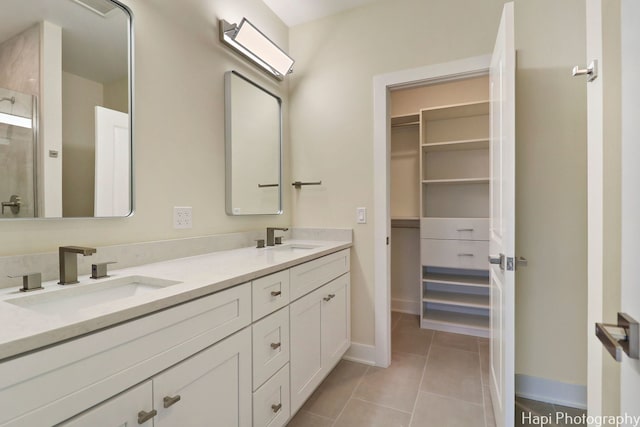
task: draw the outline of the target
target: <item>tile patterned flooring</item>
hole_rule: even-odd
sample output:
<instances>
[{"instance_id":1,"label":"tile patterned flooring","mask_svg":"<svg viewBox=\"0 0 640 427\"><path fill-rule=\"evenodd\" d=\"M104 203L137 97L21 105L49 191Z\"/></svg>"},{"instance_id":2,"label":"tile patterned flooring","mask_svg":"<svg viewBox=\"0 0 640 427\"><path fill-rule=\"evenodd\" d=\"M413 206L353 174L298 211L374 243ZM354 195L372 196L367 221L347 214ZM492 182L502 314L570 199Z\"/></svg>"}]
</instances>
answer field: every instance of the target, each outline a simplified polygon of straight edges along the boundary
<instances>
[{"instance_id":1,"label":"tile patterned flooring","mask_svg":"<svg viewBox=\"0 0 640 427\"><path fill-rule=\"evenodd\" d=\"M389 368L385 369L343 360L333 370L289 423L288 427L495 427L488 386L489 350L487 339L435 331L420 329L418 316L392 312L392 362ZM531 410L545 414L558 410L577 411L570 408L559 408L519 398L515 414L521 417L521 412Z\"/></svg>"},{"instance_id":2,"label":"tile patterned flooring","mask_svg":"<svg viewBox=\"0 0 640 427\"><path fill-rule=\"evenodd\" d=\"M420 329L418 316L392 312L392 364L386 369L374 367L343 360L338 364L290 422L289 427L469 427L495 427L490 406L488 384L488 343L486 339Z\"/></svg>"}]
</instances>

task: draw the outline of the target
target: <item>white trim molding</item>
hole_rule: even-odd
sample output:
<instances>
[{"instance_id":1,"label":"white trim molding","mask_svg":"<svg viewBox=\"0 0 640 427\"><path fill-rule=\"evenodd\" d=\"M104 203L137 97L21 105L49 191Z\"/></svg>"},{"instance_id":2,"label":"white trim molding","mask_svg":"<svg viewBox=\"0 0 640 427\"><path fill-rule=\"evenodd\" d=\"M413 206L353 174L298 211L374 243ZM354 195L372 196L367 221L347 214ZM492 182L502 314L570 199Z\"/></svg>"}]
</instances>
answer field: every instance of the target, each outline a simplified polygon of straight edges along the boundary
<instances>
[{"instance_id":1,"label":"white trim molding","mask_svg":"<svg viewBox=\"0 0 640 427\"><path fill-rule=\"evenodd\" d=\"M363 344L352 342L350 347L347 351L343 357L344 360L360 363L372 366L376 366L375 357L375 346Z\"/></svg>"},{"instance_id":2,"label":"white trim molding","mask_svg":"<svg viewBox=\"0 0 640 427\"><path fill-rule=\"evenodd\" d=\"M488 73L491 58L490 54L450 62L405 70L374 76L373 81L373 109L374 207L374 245L375 343L375 365L382 367L388 367L391 361L390 318L391 305L390 286L390 255L387 240L390 235L389 168L389 141L390 137L389 92L394 89L467 78Z\"/></svg>"},{"instance_id":3,"label":"white trim molding","mask_svg":"<svg viewBox=\"0 0 640 427\"><path fill-rule=\"evenodd\" d=\"M583 385L571 384L543 378L529 376L521 374L516 374L515 382L516 386L516 396L538 401L575 408L583 409L587 409L587 386Z\"/></svg>"}]
</instances>

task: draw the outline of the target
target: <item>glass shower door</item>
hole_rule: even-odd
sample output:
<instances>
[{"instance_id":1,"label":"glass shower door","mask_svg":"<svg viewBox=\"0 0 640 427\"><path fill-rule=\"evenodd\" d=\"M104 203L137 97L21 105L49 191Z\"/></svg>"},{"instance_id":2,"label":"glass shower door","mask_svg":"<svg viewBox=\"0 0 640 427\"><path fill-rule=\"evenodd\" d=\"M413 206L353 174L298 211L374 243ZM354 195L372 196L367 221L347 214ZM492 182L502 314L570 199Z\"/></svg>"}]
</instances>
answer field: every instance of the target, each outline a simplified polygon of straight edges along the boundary
<instances>
[{"instance_id":1,"label":"glass shower door","mask_svg":"<svg viewBox=\"0 0 640 427\"><path fill-rule=\"evenodd\" d=\"M36 134L36 96L0 88L0 200L2 207L0 218L25 218L37 216L36 177L37 167Z\"/></svg>"}]
</instances>

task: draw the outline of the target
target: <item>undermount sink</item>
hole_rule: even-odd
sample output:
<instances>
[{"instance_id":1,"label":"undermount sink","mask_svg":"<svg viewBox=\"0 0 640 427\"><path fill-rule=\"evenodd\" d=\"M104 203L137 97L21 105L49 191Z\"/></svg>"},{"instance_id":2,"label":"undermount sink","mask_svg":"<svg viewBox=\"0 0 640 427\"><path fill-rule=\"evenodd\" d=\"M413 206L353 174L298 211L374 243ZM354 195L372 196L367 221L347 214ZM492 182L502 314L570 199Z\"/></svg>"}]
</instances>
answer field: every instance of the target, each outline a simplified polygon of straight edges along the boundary
<instances>
[{"instance_id":1,"label":"undermount sink","mask_svg":"<svg viewBox=\"0 0 640 427\"><path fill-rule=\"evenodd\" d=\"M290 244L277 245L270 248L275 251L296 252L307 252L312 249L320 247L319 245L305 244L301 244L294 243Z\"/></svg>"},{"instance_id":2,"label":"undermount sink","mask_svg":"<svg viewBox=\"0 0 640 427\"><path fill-rule=\"evenodd\" d=\"M4 301L42 314L53 315L60 317L71 317L85 309L123 299L143 295L181 282L142 276L129 276L126 277L108 280L93 284L79 285L69 285L64 289L52 292L32 294Z\"/></svg>"}]
</instances>

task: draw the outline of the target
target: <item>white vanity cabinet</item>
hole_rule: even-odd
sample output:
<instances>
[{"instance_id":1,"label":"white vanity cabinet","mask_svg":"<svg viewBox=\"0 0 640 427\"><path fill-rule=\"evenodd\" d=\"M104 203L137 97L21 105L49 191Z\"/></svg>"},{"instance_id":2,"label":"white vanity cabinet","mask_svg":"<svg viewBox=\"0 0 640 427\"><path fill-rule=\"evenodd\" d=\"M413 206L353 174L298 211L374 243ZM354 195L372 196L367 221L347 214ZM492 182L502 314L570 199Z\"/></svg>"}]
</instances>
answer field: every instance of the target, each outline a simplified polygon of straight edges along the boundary
<instances>
[{"instance_id":1,"label":"white vanity cabinet","mask_svg":"<svg viewBox=\"0 0 640 427\"><path fill-rule=\"evenodd\" d=\"M206 377L211 372L194 362L208 349L206 354L211 354L225 350L230 358L242 351L242 372L250 374L239 392L250 404L242 410L250 412L251 390L251 333L240 334L245 344L234 344L233 349L221 350L236 339L234 333L251 324L251 283L241 285L100 331L0 363L0 426L48 427L65 421L99 404L112 405L107 400L118 394L150 379L161 381L160 372L170 373L168 368L189 370L192 378ZM139 411L160 410L154 400L153 406L146 404L135 409L136 419ZM234 388L235 383L219 386L221 395ZM122 412L122 416L126 418L131 414ZM176 391L166 390L168 396ZM222 341L226 336L235 339ZM213 402L204 406L213 407Z\"/></svg>"},{"instance_id":2,"label":"white vanity cabinet","mask_svg":"<svg viewBox=\"0 0 640 427\"><path fill-rule=\"evenodd\" d=\"M292 287L307 288L306 280L323 283L318 277L324 274L326 278L331 278L338 274L343 274L318 288L312 292L291 303L290 307L291 351L290 361L291 369L291 413L294 414L302 405L324 378L335 366L350 345L350 276L348 272L349 252L333 254L342 254L342 259L336 257L325 264L311 262L299 267L306 269L306 274L297 274L300 282L296 284L292 274ZM341 270L334 266L337 262L347 266Z\"/></svg>"},{"instance_id":3,"label":"white vanity cabinet","mask_svg":"<svg viewBox=\"0 0 640 427\"><path fill-rule=\"evenodd\" d=\"M157 427L223 426L227 427L283 427L350 347L350 249L344 249L206 296L48 347L0 362L0 427L49 427L53 425L71 427L141 425Z\"/></svg>"},{"instance_id":4,"label":"white vanity cabinet","mask_svg":"<svg viewBox=\"0 0 640 427\"><path fill-rule=\"evenodd\" d=\"M59 425L69 427L140 425L160 427L190 426L197 427L210 425L213 419L217 425L247 427L251 426L251 379L250 374L251 352L250 334L248 329L244 329L145 382Z\"/></svg>"}]
</instances>

